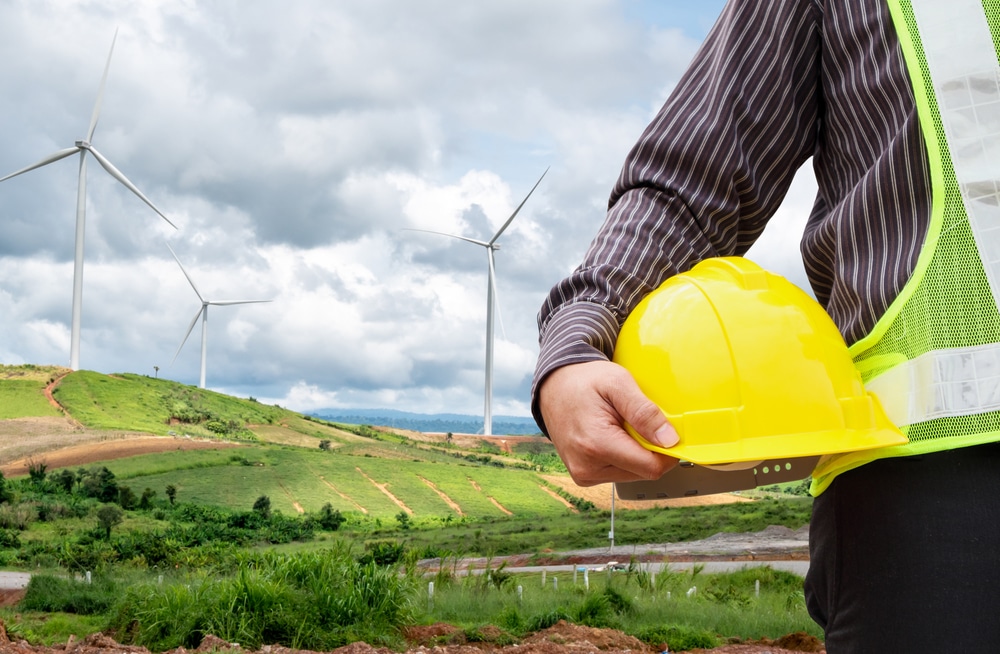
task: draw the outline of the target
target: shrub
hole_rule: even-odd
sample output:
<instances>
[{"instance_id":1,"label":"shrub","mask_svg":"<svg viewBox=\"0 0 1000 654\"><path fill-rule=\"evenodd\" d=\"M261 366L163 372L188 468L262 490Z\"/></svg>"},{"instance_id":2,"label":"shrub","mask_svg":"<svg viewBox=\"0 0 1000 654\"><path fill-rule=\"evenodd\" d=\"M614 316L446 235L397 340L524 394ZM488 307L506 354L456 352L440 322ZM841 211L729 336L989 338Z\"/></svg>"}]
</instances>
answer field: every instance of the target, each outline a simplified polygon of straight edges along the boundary
<instances>
[{"instance_id":1,"label":"shrub","mask_svg":"<svg viewBox=\"0 0 1000 654\"><path fill-rule=\"evenodd\" d=\"M366 553L359 558L359 562L363 564L372 563L383 566L393 565L401 561L405 552L405 544L391 540L380 540L378 541L369 541L365 543L365 547Z\"/></svg>"},{"instance_id":2,"label":"shrub","mask_svg":"<svg viewBox=\"0 0 1000 654\"><path fill-rule=\"evenodd\" d=\"M144 490L140 498L138 507L141 509L147 509L152 508L153 501L157 493L147 486Z\"/></svg>"},{"instance_id":3,"label":"shrub","mask_svg":"<svg viewBox=\"0 0 1000 654\"><path fill-rule=\"evenodd\" d=\"M22 546L20 540L16 531L8 529L0 529L0 549L8 548L11 549L18 549Z\"/></svg>"},{"instance_id":4,"label":"shrub","mask_svg":"<svg viewBox=\"0 0 1000 654\"><path fill-rule=\"evenodd\" d=\"M67 493L71 493L76 483L76 476L73 472L66 468L65 468L49 477L56 485L60 489Z\"/></svg>"},{"instance_id":5,"label":"shrub","mask_svg":"<svg viewBox=\"0 0 1000 654\"><path fill-rule=\"evenodd\" d=\"M50 612L60 612L90 615L104 613L113 605L120 591L111 579L99 576L90 583L43 574L33 574L26 589L26 594L17 607L21 610Z\"/></svg>"},{"instance_id":6,"label":"shrub","mask_svg":"<svg viewBox=\"0 0 1000 654\"><path fill-rule=\"evenodd\" d=\"M409 598L413 581L386 568L355 562L345 547L335 547L328 551L290 556L270 553L241 553L236 573L229 577L208 576L190 583L162 585L147 584L130 587L110 614L110 626L117 631L119 641L131 641L157 652L178 647L195 648L206 633L212 633L225 640L240 642L245 649L257 649L263 644L280 644L299 649L328 651L357 640L384 645L396 638L397 626L411 621Z\"/></svg>"},{"instance_id":7,"label":"shrub","mask_svg":"<svg viewBox=\"0 0 1000 654\"><path fill-rule=\"evenodd\" d=\"M6 504L0 505L0 528L24 531L37 518L37 511L33 505L24 503L14 505L12 504Z\"/></svg>"},{"instance_id":8,"label":"shrub","mask_svg":"<svg viewBox=\"0 0 1000 654\"><path fill-rule=\"evenodd\" d=\"M319 525L326 531L337 531L346 520L339 510L333 509L331 503L325 503L321 509L317 520Z\"/></svg>"},{"instance_id":9,"label":"shrub","mask_svg":"<svg viewBox=\"0 0 1000 654\"><path fill-rule=\"evenodd\" d=\"M118 503L124 510L131 510L136 508L139 504L139 500L131 489L130 487L123 485L118 487Z\"/></svg>"},{"instance_id":10,"label":"shrub","mask_svg":"<svg viewBox=\"0 0 1000 654\"><path fill-rule=\"evenodd\" d=\"M271 501L267 495L262 495L257 498L252 507L253 511L258 513L264 517L270 517L271 509Z\"/></svg>"},{"instance_id":11,"label":"shrub","mask_svg":"<svg viewBox=\"0 0 1000 654\"><path fill-rule=\"evenodd\" d=\"M662 651L685 651L697 648L712 649L721 646L720 640L714 633L684 625L659 625L640 630L633 635L639 639Z\"/></svg>"}]
</instances>

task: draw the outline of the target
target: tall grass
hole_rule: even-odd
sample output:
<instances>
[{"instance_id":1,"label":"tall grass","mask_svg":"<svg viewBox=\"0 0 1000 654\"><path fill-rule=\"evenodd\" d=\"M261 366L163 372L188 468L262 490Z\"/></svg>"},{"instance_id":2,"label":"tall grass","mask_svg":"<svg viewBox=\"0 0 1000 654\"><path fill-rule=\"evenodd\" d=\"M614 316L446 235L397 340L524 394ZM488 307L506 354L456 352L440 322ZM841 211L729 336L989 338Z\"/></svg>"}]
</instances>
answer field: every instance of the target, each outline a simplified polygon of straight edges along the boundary
<instances>
[{"instance_id":1,"label":"tall grass","mask_svg":"<svg viewBox=\"0 0 1000 654\"><path fill-rule=\"evenodd\" d=\"M245 553L233 575L205 574L182 583L133 585L112 612L110 626L117 631L120 640L136 643L155 651L179 647L196 647L206 633L255 649L263 644L281 643L296 648L327 650L358 640L387 645L397 639L396 626L409 623L412 577L398 575L394 569L357 563L346 546L338 545L328 550L291 557L269 553Z\"/></svg>"},{"instance_id":2,"label":"tall grass","mask_svg":"<svg viewBox=\"0 0 1000 654\"><path fill-rule=\"evenodd\" d=\"M436 576L433 600L428 597L425 580L422 601L417 602L417 620L422 623L447 622L471 630L489 624L500 626L516 637L547 627L562 619L583 625L619 629L655 646L667 643L672 650L719 646L727 637L754 638L775 638L800 630L821 638L822 632L807 614L801 589L803 580L795 575L767 568L748 568L736 573L704 575L696 569L690 572L662 572L654 577L635 565L626 573L616 572L613 576L591 573L587 590L581 572L575 581L572 572L549 573L543 587L540 574L505 576L504 569L483 570L479 575L457 578L445 572ZM496 583L497 575L505 581Z\"/></svg>"}]
</instances>

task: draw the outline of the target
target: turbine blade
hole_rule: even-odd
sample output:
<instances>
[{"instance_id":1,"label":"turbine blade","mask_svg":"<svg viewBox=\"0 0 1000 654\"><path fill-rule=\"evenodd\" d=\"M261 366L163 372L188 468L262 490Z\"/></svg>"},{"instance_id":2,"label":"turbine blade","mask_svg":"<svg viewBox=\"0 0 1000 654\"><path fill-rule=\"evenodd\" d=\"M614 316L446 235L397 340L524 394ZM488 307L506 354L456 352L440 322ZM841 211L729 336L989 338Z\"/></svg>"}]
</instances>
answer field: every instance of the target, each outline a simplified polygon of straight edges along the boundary
<instances>
[{"instance_id":1,"label":"turbine blade","mask_svg":"<svg viewBox=\"0 0 1000 654\"><path fill-rule=\"evenodd\" d=\"M493 245L511 223L547 173L549 168L546 169L536 183L507 220L496 233L489 242L489 245Z\"/></svg>"},{"instance_id":2,"label":"turbine blade","mask_svg":"<svg viewBox=\"0 0 1000 654\"><path fill-rule=\"evenodd\" d=\"M109 161L92 146L88 149L94 156L105 170L131 191L158 214L162 218L169 224L176 229L178 228L121 172Z\"/></svg>"},{"instance_id":3,"label":"turbine blade","mask_svg":"<svg viewBox=\"0 0 1000 654\"><path fill-rule=\"evenodd\" d=\"M489 282L492 288L494 305L500 325L503 338L507 339L502 318L502 314L500 306L499 296L496 281L496 274L494 256L494 249L488 249L489 269Z\"/></svg>"},{"instance_id":4,"label":"turbine blade","mask_svg":"<svg viewBox=\"0 0 1000 654\"><path fill-rule=\"evenodd\" d=\"M203 303L205 301L196 286L192 279L183 266L176 254L168 244L166 244L176 262L177 262L182 271L182 272L187 279L194 290L196 294Z\"/></svg>"},{"instance_id":5,"label":"turbine blade","mask_svg":"<svg viewBox=\"0 0 1000 654\"><path fill-rule=\"evenodd\" d=\"M73 147L60 150L31 165L0 178L0 182L4 181L11 178L59 160L79 152L81 148Z\"/></svg>"},{"instance_id":6,"label":"turbine blade","mask_svg":"<svg viewBox=\"0 0 1000 654\"><path fill-rule=\"evenodd\" d=\"M404 228L404 231L414 231L435 234L445 236L468 242L485 247L489 247L490 243L483 241L453 234L429 230L413 228Z\"/></svg>"},{"instance_id":7,"label":"turbine blade","mask_svg":"<svg viewBox=\"0 0 1000 654\"><path fill-rule=\"evenodd\" d=\"M202 313L205 309L204 303L195 315L188 328L182 341L170 363L171 366L176 359L191 333Z\"/></svg>"},{"instance_id":8,"label":"turbine blade","mask_svg":"<svg viewBox=\"0 0 1000 654\"><path fill-rule=\"evenodd\" d=\"M106 82L110 66L113 51L115 43L117 37L118 29L116 28L109 53L97 96L86 138L87 142L91 141L97 125L101 109Z\"/></svg>"},{"instance_id":9,"label":"turbine blade","mask_svg":"<svg viewBox=\"0 0 1000 654\"><path fill-rule=\"evenodd\" d=\"M243 304L260 303L268 303L274 301L269 299L267 300L229 300L211 301L207 301L208 304L218 306L226 306Z\"/></svg>"}]
</instances>

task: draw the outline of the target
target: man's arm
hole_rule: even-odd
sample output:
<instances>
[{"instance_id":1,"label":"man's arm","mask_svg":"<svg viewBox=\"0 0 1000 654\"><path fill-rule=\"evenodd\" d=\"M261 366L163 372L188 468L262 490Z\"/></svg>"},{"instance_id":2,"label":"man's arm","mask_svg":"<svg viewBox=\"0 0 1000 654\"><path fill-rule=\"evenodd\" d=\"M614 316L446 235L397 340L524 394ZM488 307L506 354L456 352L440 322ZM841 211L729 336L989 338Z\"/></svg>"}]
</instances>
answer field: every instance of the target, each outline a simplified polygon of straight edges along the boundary
<instances>
[{"instance_id":1,"label":"man's arm","mask_svg":"<svg viewBox=\"0 0 1000 654\"><path fill-rule=\"evenodd\" d=\"M677 436L648 410L649 402L635 385L623 382L628 373L609 361L621 324L641 299L664 280L711 256L742 254L749 248L779 204L797 168L813 153L818 121L819 16L815 3L807 0L731 0L672 95L631 151L612 194L607 218L577 271L554 287L539 314L541 352L535 374L531 405L537 421L552 440L578 484L656 478L674 463L669 457L639 450L622 426L628 421L649 441L670 447Z\"/></svg>"}]
</instances>

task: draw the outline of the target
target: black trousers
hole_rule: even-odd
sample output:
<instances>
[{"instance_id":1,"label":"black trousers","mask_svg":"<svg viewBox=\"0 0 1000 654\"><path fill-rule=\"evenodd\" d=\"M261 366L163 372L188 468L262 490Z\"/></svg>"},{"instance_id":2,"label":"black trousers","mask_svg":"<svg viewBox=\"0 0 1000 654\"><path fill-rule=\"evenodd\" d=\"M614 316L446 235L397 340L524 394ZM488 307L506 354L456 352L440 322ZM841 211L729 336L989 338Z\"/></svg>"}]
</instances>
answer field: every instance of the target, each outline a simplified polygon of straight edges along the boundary
<instances>
[{"instance_id":1,"label":"black trousers","mask_svg":"<svg viewBox=\"0 0 1000 654\"><path fill-rule=\"evenodd\" d=\"M890 653L1000 652L1000 443L919 456L880 460L838 476L829 488L815 500L810 531L810 566L805 585L806 602L811 615L825 631L828 654L875 652Z\"/></svg>"}]
</instances>

